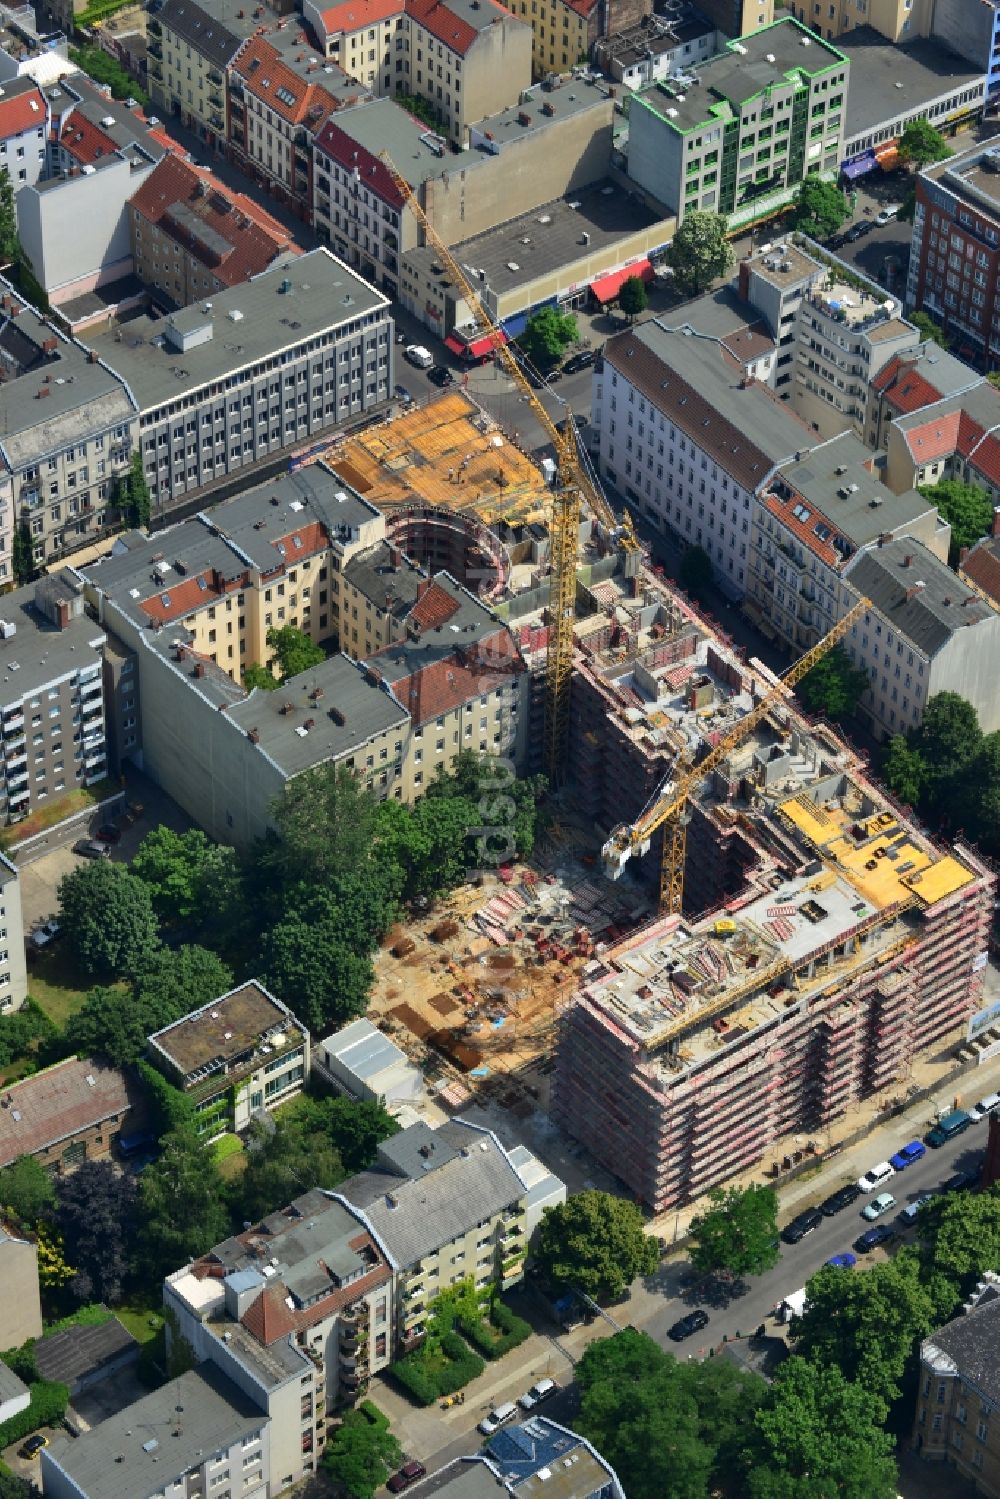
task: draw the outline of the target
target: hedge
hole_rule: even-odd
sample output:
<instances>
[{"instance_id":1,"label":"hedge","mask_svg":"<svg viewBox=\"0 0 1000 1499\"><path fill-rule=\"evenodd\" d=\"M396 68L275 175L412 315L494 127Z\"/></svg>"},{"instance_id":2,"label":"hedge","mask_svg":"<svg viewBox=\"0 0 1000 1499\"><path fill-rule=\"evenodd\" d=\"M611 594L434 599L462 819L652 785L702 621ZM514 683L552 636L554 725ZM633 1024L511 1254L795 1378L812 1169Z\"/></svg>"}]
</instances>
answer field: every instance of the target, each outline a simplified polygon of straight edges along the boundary
<instances>
[{"instance_id":1,"label":"hedge","mask_svg":"<svg viewBox=\"0 0 1000 1499\"><path fill-rule=\"evenodd\" d=\"M487 1359L496 1360L524 1342L531 1335L532 1327L498 1299L489 1309L488 1322L483 1320L471 1323L459 1318L457 1325L463 1336ZM491 1328L499 1332L500 1336L496 1336L491 1332Z\"/></svg>"},{"instance_id":2,"label":"hedge","mask_svg":"<svg viewBox=\"0 0 1000 1499\"><path fill-rule=\"evenodd\" d=\"M441 1349L448 1362L442 1368L429 1368L422 1348L416 1350L390 1366L390 1372L419 1405L429 1406L437 1399L460 1389L484 1372L486 1362L473 1351L456 1332L448 1332L441 1340Z\"/></svg>"},{"instance_id":3,"label":"hedge","mask_svg":"<svg viewBox=\"0 0 1000 1499\"><path fill-rule=\"evenodd\" d=\"M30 1403L24 1410L0 1425L0 1450L25 1438L43 1426L54 1426L62 1421L69 1402L69 1388L60 1382L38 1381L30 1387Z\"/></svg>"},{"instance_id":4,"label":"hedge","mask_svg":"<svg viewBox=\"0 0 1000 1499\"><path fill-rule=\"evenodd\" d=\"M365 1399L356 1407L357 1411L365 1417L372 1426L381 1431L389 1430L390 1420L371 1400Z\"/></svg>"}]
</instances>

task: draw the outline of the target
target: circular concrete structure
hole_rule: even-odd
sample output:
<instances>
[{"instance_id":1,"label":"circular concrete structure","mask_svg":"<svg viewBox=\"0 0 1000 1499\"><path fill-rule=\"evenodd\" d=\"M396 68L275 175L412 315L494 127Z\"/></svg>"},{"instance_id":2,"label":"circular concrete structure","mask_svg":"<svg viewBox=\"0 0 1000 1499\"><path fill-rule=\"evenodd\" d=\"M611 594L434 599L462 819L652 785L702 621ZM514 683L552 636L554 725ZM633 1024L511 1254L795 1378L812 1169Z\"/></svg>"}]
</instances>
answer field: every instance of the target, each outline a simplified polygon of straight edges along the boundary
<instances>
[{"instance_id":1,"label":"circular concrete structure","mask_svg":"<svg viewBox=\"0 0 1000 1499\"><path fill-rule=\"evenodd\" d=\"M432 573L444 570L484 601L494 601L502 596L509 580L511 565L508 550L493 531L474 516L428 507L413 506L393 511L386 518L387 540Z\"/></svg>"}]
</instances>

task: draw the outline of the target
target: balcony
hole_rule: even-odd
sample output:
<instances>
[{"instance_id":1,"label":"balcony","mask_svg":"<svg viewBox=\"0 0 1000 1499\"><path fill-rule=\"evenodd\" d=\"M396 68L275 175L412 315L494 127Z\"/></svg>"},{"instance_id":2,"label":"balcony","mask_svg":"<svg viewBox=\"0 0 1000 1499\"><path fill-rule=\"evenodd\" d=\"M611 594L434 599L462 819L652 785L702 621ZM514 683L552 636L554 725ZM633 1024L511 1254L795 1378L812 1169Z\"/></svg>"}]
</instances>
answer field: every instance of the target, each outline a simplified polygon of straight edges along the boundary
<instances>
[{"instance_id":1,"label":"balcony","mask_svg":"<svg viewBox=\"0 0 1000 1499\"><path fill-rule=\"evenodd\" d=\"M14 733L23 730L24 724L24 715L22 710L4 718L2 727L5 735Z\"/></svg>"},{"instance_id":2,"label":"balcony","mask_svg":"<svg viewBox=\"0 0 1000 1499\"><path fill-rule=\"evenodd\" d=\"M224 83L224 78L221 72L216 69L210 69L207 74L209 83L221 88Z\"/></svg>"},{"instance_id":3,"label":"balcony","mask_svg":"<svg viewBox=\"0 0 1000 1499\"><path fill-rule=\"evenodd\" d=\"M152 16L147 23L147 30L150 35L158 38L162 36L162 25L160 21Z\"/></svg>"},{"instance_id":4,"label":"balcony","mask_svg":"<svg viewBox=\"0 0 1000 1499\"><path fill-rule=\"evenodd\" d=\"M224 94L218 89L210 89L208 96L209 102L220 110L224 107Z\"/></svg>"},{"instance_id":5,"label":"balcony","mask_svg":"<svg viewBox=\"0 0 1000 1499\"><path fill-rule=\"evenodd\" d=\"M209 117L211 125L217 130L224 130L225 126L225 120L219 109L213 109L210 113Z\"/></svg>"},{"instance_id":6,"label":"balcony","mask_svg":"<svg viewBox=\"0 0 1000 1499\"><path fill-rule=\"evenodd\" d=\"M149 37L147 44L147 49L149 54L159 60L162 60L163 50L161 41L155 37Z\"/></svg>"}]
</instances>

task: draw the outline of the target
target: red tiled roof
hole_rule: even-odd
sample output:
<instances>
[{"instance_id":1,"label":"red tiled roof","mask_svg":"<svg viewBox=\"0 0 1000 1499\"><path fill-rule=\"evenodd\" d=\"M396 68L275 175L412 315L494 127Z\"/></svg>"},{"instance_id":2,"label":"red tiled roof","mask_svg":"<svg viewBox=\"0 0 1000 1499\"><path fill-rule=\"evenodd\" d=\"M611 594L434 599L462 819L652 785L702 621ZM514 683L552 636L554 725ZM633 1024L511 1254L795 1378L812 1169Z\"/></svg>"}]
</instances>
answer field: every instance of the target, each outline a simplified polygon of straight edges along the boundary
<instances>
[{"instance_id":1,"label":"red tiled roof","mask_svg":"<svg viewBox=\"0 0 1000 1499\"><path fill-rule=\"evenodd\" d=\"M27 91L0 99L0 138L7 139L45 124L46 117L45 102L39 89L35 88Z\"/></svg>"},{"instance_id":2,"label":"red tiled roof","mask_svg":"<svg viewBox=\"0 0 1000 1499\"><path fill-rule=\"evenodd\" d=\"M972 548L960 566L959 572L993 600L1000 602L1000 539L990 536L982 539Z\"/></svg>"},{"instance_id":3,"label":"red tiled roof","mask_svg":"<svg viewBox=\"0 0 1000 1499\"><path fill-rule=\"evenodd\" d=\"M356 141L348 132L332 119L327 119L316 139L316 147L340 165L348 169L357 166L366 190L374 193L389 205L397 209L402 208L404 201L384 163ZM427 127L411 116L407 115L413 126L415 147ZM406 177L405 165L397 161L397 170Z\"/></svg>"},{"instance_id":4,"label":"red tiled roof","mask_svg":"<svg viewBox=\"0 0 1000 1499\"><path fill-rule=\"evenodd\" d=\"M261 1292L257 1299L248 1307L241 1320L243 1325L258 1342L267 1346L287 1337L296 1330L296 1319L285 1303L285 1292L283 1287L267 1286Z\"/></svg>"},{"instance_id":5,"label":"red tiled roof","mask_svg":"<svg viewBox=\"0 0 1000 1499\"><path fill-rule=\"evenodd\" d=\"M458 611L460 603L436 581L432 581L410 610L407 618L414 623L423 631L443 625Z\"/></svg>"},{"instance_id":6,"label":"red tiled roof","mask_svg":"<svg viewBox=\"0 0 1000 1499\"><path fill-rule=\"evenodd\" d=\"M595 10L600 2L600 0L562 0L568 9L585 18L589 17L591 13Z\"/></svg>"},{"instance_id":7,"label":"red tiled roof","mask_svg":"<svg viewBox=\"0 0 1000 1499\"><path fill-rule=\"evenodd\" d=\"M3 1086L2 1095L10 1104L0 1110L0 1169L22 1155L33 1155L54 1144L70 1140L114 1115L120 1119L132 1106L125 1075L120 1070L87 1058L71 1057L15 1084Z\"/></svg>"},{"instance_id":8,"label":"red tiled roof","mask_svg":"<svg viewBox=\"0 0 1000 1499\"><path fill-rule=\"evenodd\" d=\"M165 582L159 590L139 603L139 607L151 620L164 623L179 619L201 606L215 601L221 594L214 586L214 575L210 569L201 573L174 583ZM204 580L206 587L200 587L199 577Z\"/></svg>"},{"instance_id":9,"label":"red tiled roof","mask_svg":"<svg viewBox=\"0 0 1000 1499\"><path fill-rule=\"evenodd\" d=\"M267 268L279 253L296 248L288 232L245 195L228 191L211 172L169 154L162 159L131 200L131 206L151 224L158 225L199 259L227 286L238 285ZM221 257L198 240L198 233L174 213L180 205L191 214L232 248Z\"/></svg>"},{"instance_id":10,"label":"red tiled roof","mask_svg":"<svg viewBox=\"0 0 1000 1499\"><path fill-rule=\"evenodd\" d=\"M992 485L1000 487L1000 442L994 432L989 432L971 450L968 455L969 466Z\"/></svg>"},{"instance_id":11,"label":"red tiled roof","mask_svg":"<svg viewBox=\"0 0 1000 1499\"><path fill-rule=\"evenodd\" d=\"M148 131L149 137L158 143L166 151L178 156L185 157L187 153L186 148L179 144L163 130L155 127Z\"/></svg>"},{"instance_id":12,"label":"red tiled roof","mask_svg":"<svg viewBox=\"0 0 1000 1499\"><path fill-rule=\"evenodd\" d=\"M956 450L961 413L957 411L945 415L932 418L922 425L906 432L905 439L914 461L921 465L938 461L952 454Z\"/></svg>"},{"instance_id":13,"label":"red tiled roof","mask_svg":"<svg viewBox=\"0 0 1000 1499\"><path fill-rule=\"evenodd\" d=\"M783 502L771 493L764 496L764 507L772 514L815 555L832 567L836 567L842 559L831 543L832 536L838 532L835 524L815 508L811 502L806 502L796 495L791 501ZM808 520L803 521L793 513L796 503L803 505L809 512ZM818 524L825 526L829 533L829 538L823 541L814 528Z\"/></svg>"},{"instance_id":14,"label":"red tiled roof","mask_svg":"<svg viewBox=\"0 0 1000 1499\"><path fill-rule=\"evenodd\" d=\"M327 35L352 32L402 14L404 7L403 0L343 0L343 2L321 13Z\"/></svg>"},{"instance_id":15,"label":"red tiled roof","mask_svg":"<svg viewBox=\"0 0 1000 1499\"><path fill-rule=\"evenodd\" d=\"M325 549L329 544L329 536L323 524L319 522L309 522L284 536L275 539L272 544L286 562L293 563L300 557L310 556ZM298 537L299 544L295 545Z\"/></svg>"},{"instance_id":16,"label":"red tiled roof","mask_svg":"<svg viewBox=\"0 0 1000 1499\"><path fill-rule=\"evenodd\" d=\"M80 165L92 165L98 160L115 153L118 149L115 140L78 110L74 111L62 128L60 143Z\"/></svg>"},{"instance_id":17,"label":"red tiled roof","mask_svg":"<svg viewBox=\"0 0 1000 1499\"><path fill-rule=\"evenodd\" d=\"M494 689L509 680L512 674L526 669L508 632L504 629L485 637L472 649L461 649L391 683L395 697L409 712L415 725L420 726ZM391 645L384 648L384 654L391 654L395 647ZM379 652L368 659L377 663Z\"/></svg>"},{"instance_id":18,"label":"red tiled roof","mask_svg":"<svg viewBox=\"0 0 1000 1499\"><path fill-rule=\"evenodd\" d=\"M233 71L243 78L252 93L278 115L290 123L298 124L310 119L318 127L320 120L338 109L339 105L332 95L319 85L308 82L283 62L276 48L262 35L256 35L248 40L233 62ZM278 97L279 90L290 96L291 101Z\"/></svg>"},{"instance_id":19,"label":"red tiled roof","mask_svg":"<svg viewBox=\"0 0 1000 1499\"><path fill-rule=\"evenodd\" d=\"M293 1310L287 1306L286 1297L288 1293L283 1284L273 1284L266 1287L241 1317L242 1325L257 1341L267 1346L314 1326L337 1310L358 1300L390 1279L390 1270L381 1262L358 1280L343 1287L332 1287L330 1294L306 1308ZM378 1255L378 1250L368 1235L363 1234L360 1242L352 1241L351 1247L368 1248Z\"/></svg>"},{"instance_id":20,"label":"red tiled roof","mask_svg":"<svg viewBox=\"0 0 1000 1499\"><path fill-rule=\"evenodd\" d=\"M405 12L452 51L464 56L478 37L479 30L460 17L448 7L444 0L405 0ZM511 14L494 0L482 0L484 10L491 12L494 20Z\"/></svg>"},{"instance_id":21,"label":"red tiled roof","mask_svg":"<svg viewBox=\"0 0 1000 1499\"><path fill-rule=\"evenodd\" d=\"M940 399L942 394L926 379L911 368L904 366L899 375L898 380L890 385L884 393L888 403L899 413L907 413L918 410Z\"/></svg>"}]
</instances>

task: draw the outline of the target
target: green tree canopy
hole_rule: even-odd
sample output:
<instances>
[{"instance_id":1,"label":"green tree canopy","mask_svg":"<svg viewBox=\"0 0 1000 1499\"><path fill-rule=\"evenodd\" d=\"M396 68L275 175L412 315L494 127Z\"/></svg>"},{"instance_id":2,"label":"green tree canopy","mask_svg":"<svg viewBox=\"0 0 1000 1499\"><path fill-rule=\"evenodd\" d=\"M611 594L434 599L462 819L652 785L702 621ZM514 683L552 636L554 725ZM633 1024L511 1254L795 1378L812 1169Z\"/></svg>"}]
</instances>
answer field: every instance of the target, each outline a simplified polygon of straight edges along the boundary
<instances>
[{"instance_id":1,"label":"green tree canopy","mask_svg":"<svg viewBox=\"0 0 1000 1499\"><path fill-rule=\"evenodd\" d=\"M267 631L267 643L273 653L268 663L272 670L276 669L282 682L322 663L326 658L326 652L301 629L289 625Z\"/></svg>"},{"instance_id":2,"label":"green tree canopy","mask_svg":"<svg viewBox=\"0 0 1000 1499\"><path fill-rule=\"evenodd\" d=\"M12 571L18 585L23 585L31 581L35 575L34 553L29 521L23 515L14 530L12 541Z\"/></svg>"},{"instance_id":3,"label":"green tree canopy","mask_svg":"<svg viewBox=\"0 0 1000 1499\"><path fill-rule=\"evenodd\" d=\"M133 993L123 987L101 986L88 992L80 1009L69 1017L65 1030L66 1044L80 1055L104 1055L115 1065L124 1066L137 1061L144 1053L148 1035L159 1028L145 1009L137 1004Z\"/></svg>"},{"instance_id":4,"label":"green tree canopy","mask_svg":"<svg viewBox=\"0 0 1000 1499\"><path fill-rule=\"evenodd\" d=\"M579 1290L598 1301L616 1298L637 1276L653 1274L659 1262L657 1241L645 1233L643 1215L635 1204L599 1190L584 1190L556 1207L544 1209L535 1255L540 1270L556 1291Z\"/></svg>"},{"instance_id":5,"label":"green tree canopy","mask_svg":"<svg viewBox=\"0 0 1000 1499\"><path fill-rule=\"evenodd\" d=\"M816 173L811 173L802 182L795 200L794 217L794 228L815 239L822 241L834 235L848 217L849 207L846 196L840 188L823 180Z\"/></svg>"},{"instance_id":6,"label":"green tree canopy","mask_svg":"<svg viewBox=\"0 0 1000 1499\"><path fill-rule=\"evenodd\" d=\"M340 1158L326 1139L311 1135L296 1114L287 1117L267 1118L252 1123L246 1139L245 1169L233 1186L234 1214L239 1220L255 1222L309 1190L333 1188L346 1174Z\"/></svg>"},{"instance_id":7,"label":"green tree canopy","mask_svg":"<svg viewBox=\"0 0 1000 1499\"><path fill-rule=\"evenodd\" d=\"M136 1177L120 1174L109 1160L86 1160L68 1176L60 1177L56 1185L57 1204L55 1218L63 1238L64 1254L76 1271L69 1285L79 1303L88 1304L96 1300L110 1305L121 1301L132 1264L132 1246L135 1229Z\"/></svg>"},{"instance_id":8,"label":"green tree canopy","mask_svg":"<svg viewBox=\"0 0 1000 1499\"><path fill-rule=\"evenodd\" d=\"M807 1282L808 1299L804 1315L792 1326L796 1352L814 1365L837 1369L845 1379L857 1384L884 1415L899 1395L904 1372L919 1340L931 1329L933 1315L932 1299L921 1281L918 1257L904 1249L891 1260L851 1275L837 1267L825 1266Z\"/></svg>"},{"instance_id":9,"label":"green tree canopy","mask_svg":"<svg viewBox=\"0 0 1000 1499\"><path fill-rule=\"evenodd\" d=\"M85 864L63 877L58 886L60 918L65 930L64 941L72 948L76 962L87 977L107 979L136 972L159 944L158 928L148 887L122 866L103 859Z\"/></svg>"},{"instance_id":10,"label":"green tree canopy","mask_svg":"<svg viewBox=\"0 0 1000 1499\"><path fill-rule=\"evenodd\" d=\"M694 210L685 214L667 254L667 261L673 267L679 290L690 295L696 295L707 289L713 280L727 272L733 263L733 251L726 237L727 223L725 217L708 211Z\"/></svg>"},{"instance_id":11,"label":"green tree canopy","mask_svg":"<svg viewBox=\"0 0 1000 1499\"><path fill-rule=\"evenodd\" d=\"M223 1240L229 1231L229 1221L224 1202L224 1186L210 1151L204 1150L194 1132L182 1129L166 1135L161 1142L161 1156L143 1171L139 1186L140 1243L147 1276L157 1283L164 1275Z\"/></svg>"},{"instance_id":12,"label":"green tree canopy","mask_svg":"<svg viewBox=\"0 0 1000 1499\"><path fill-rule=\"evenodd\" d=\"M541 370L546 370L556 363L565 351L578 337L578 325L574 315L560 313L554 306L545 306L532 314L518 340L519 346L529 361Z\"/></svg>"},{"instance_id":13,"label":"green tree canopy","mask_svg":"<svg viewBox=\"0 0 1000 1499\"><path fill-rule=\"evenodd\" d=\"M921 335L922 341L931 341L943 347L947 347L947 338L942 328L927 314L921 311L909 313L909 321L917 328Z\"/></svg>"},{"instance_id":14,"label":"green tree canopy","mask_svg":"<svg viewBox=\"0 0 1000 1499\"><path fill-rule=\"evenodd\" d=\"M869 684L868 676L863 669L855 667L842 644L838 643L823 656L799 682L796 691L808 711L836 720L850 716Z\"/></svg>"},{"instance_id":15,"label":"green tree canopy","mask_svg":"<svg viewBox=\"0 0 1000 1499\"><path fill-rule=\"evenodd\" d=\"M383 1486L390 1471L402 1461L402 1450L385 1423L371 1420L362 1409L347 1412L328 1443L322 1458L323 1467L347 1499L374 1499L375 1492Z\"/></svg>"},{"instance_id":16,"label":"green tree canopy","mask_svg":"<svg viewBox=\"0 0 1000 1499\"><path fill-rule=\"evenodd\" d=\"M898 145L898 155L902 163L916 167L922 167L947 158L954 153L943 137L926 119L918 119L910 122L905 128Z\"/></svg>"},{"instance_id":17,"label":"green tree canopy","mask_svg":"<svg viewBox=\"0 0 1000 1499\"><path fill-rule=\"evenodd\" d=\"M338 903L316 901L308 912L293 909L266 934L263 945L263 965L267 983L274 993L292 1008L315 1034L324 1034L365 1013L375 973L367 949L361 951L344 941Z\"/></svg>"},{"instance_id":18,"label":"green tree canopy","mask_svg":"<svg viewBox=\"0 0 1000 1499\"><path fill-rule=\"evenodd\" d=\"M983 738L975 708L955 692L942 692L931 697L925 707L921 723L908 741L919 753L927 768L927 794L932 803L945 806L957 789L957 777L968 768L980 750Z\"/></svg>"},{"instance_id":19,"label":"green tree canopy","mask_svg":"<svg viewBox=\"0 0 1000 1499\"><path fill-rule=\"evenodd\" d=\"M166 924L212 925L217 931L220 917L224 924L231 919L231 908L241 900L240 875L235 853L231 847L212 843L199 828L178 832L162 823L145 836L131 862L130 871L148 886L156 915Z\"/></svg>"},{"instance_id":20,"label":"green tree canopy","mask_svg":"<svg viewBox=\"0 0 1000 1499\"><path fill-rule=\"evenodd\" d=\"M773 1188L754 1184L745 1189L714 1188L708 1193L709 1208L693 1217L690 1230L693 1241L690 1252L692 1264L702 1272L727 1271L738 1277L760 1273L774 1266L779 1258L777 1219L778 1199Z\"/></svg>"},{"instance_id":21,"label":"green tree canopy","mask_svg":"<svg viewBox=\"0 0 1000 1499\"><path fill-rule=\"evenodd\" d=\"M951 1318L985 1272L1000 1264L1000 1189L994 1187L982 1193L961 1192L936 1197L922 1208L917 1221L917 1232L923 1277L933 1302L935 1325Z\"/></svg>"},{"instance_id":22,"label":"green tree canopy","mask_svg":"<svg viewBox=\"0 0 1000 1499\"><path fill-rule=\"evenodd\" d=\"M8 169L5 165L0 170L0 263L7 264L16 258L19 246L13 188Z\"/></svg>"},{"instance_id":23,"label":"green tree canopy","mask_svg":"<svg viewBox=\"0 0 1000 1499\"><path fill-rule=\"evenodd\" d=\"M243 672L243 685L249 692L256 688L265 691L276 691L281 684L267 666L258 662L248 663Z\"/></svg>"},{"instance_id":24,"label":"green tree canopy","mask_svg":"<svg viewBox=\"0 0 1000 1499\"><path fill-rule=\"evenodd\" d=\"M641 276L630 276L623 282L618 295L618 303L620 310L632 320L646 310L648 306L648 295L646 286Z\"/></svg>"},{"instance_id":25,"label":"green tree canopy","mask_svg":"<svg viewBox=\"0 0 1000 1499\"><path fill-rule=\"evenodd\" d=\"M879 1428L880 1412L862 1386L848 1382L836 1367L822 1367L795 1356L780 1367L772 1388L771 1399L755 1413L756 1433L749 1453L747 1494L753 1499L870 1499L895 1499L897 1490L892 1438Z\"/></svg>"},{"instance_id":26,"label":"green tree canopy","mask_svg":"<svg viewBox=\"0 0 1000 1499\"><path fill-rule=\"evenodd\" d=\"M134 979L134 991L137 1004L147 1015L156 1030L228 992L234 985L234 976L231 969L215 953L200 945L188 944L172 949L159 949L146 960Z\"/></svg>"},{"instance_id":27,"label":"green tree canopy","mask_svg":"<svg viewBox=\"0 0 1000 1499\"><path fill-rule=\"evenodd\" d=\"M20 1220L30 1225L47 1215L55 1200L54 1184L51 1176L39 1162L30 1156L21 1156L0 1171L0 1206L7 1209Z\"/></svg>"},{"instance_id":28,"label":"green tree canopy","mask_svg":"<svg viewBox=\"0 0 1000 1499\"><path fill-rule=\"evenodd\" d=\"M378 803L346 767L319 766L295 777L273 804L272 815L279 835L262 846L261 856L283 889L299 883L312 888L326 886L333 878L375 874L379 853L376 837Z\"/></svg>"},{"instance_id":29,"label":"green tree canopy","mask_svg":"<svg viewBox=\"0 0 1000 1499\"><path fill-rule=\"evenodd\" d=\"M689 545L681 556L678 569L678 580L686 591L695 598L701 597L713 580L714 572L709 554L699 545Z\"/></svg>"},{"instance_id":30,"label":"green tree canopy","mask_svg":"<svg viewBox=\"0 0 1000 1499\"><path fill-rule=\"evenodd\" d=\"M883 762L882 775L889 788L905 805L917 807L924 794L927 780L927 765L919 751L910 747L904 735L895 735L888 741Z\"/></svg>"},{"instance_id":31,"label":"green tree canopy","mask_svg":"<svg viewBox=\"0 0 1000 1499\"><path fill-rule=\"evenodd\" d=\"M542 774L518 779L509 762L501 758L463 750L456 758L450 772L439 771L427 787L427 799L457 797L476 805L477 822L485 834L497 829L503 835L509 834L517 858L528 858L534 849L538 804L547 789L547 780ZM485 866L493 849L491 840L486 836L486 847L475 850L475 862Z\"/></svg>"},{"instance_id":32,"label":"green tree canopy","mask_svg":"<svg viewBox=\"0 0 1000 1499\"><path fill-rule=\"evenodd\" d=\"M306 1097L297 1101L295 1115L306 1137L326 1141L342 1160L346 1172L352 1174L365 1170L375 1162L378 1144L399 1132L398 1122L375 1100L357 1100L342 1096L323 1095Z\"/></svg>"},{"instance_id":33,"label":"green tree canopy","mask_svg":"<svg viewBox=\"0 0 1000 1499\"><path fill-rule=\"evenodd\" d=\"M933 485L920 486L920 493L934 504L951 527L949 559L953 566L957 564L961 549L968 547L991 530L993 522L993 501L991 495L979 485L956 479L944 479Z\"/></svg>"}]
</instances>

